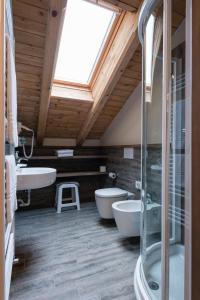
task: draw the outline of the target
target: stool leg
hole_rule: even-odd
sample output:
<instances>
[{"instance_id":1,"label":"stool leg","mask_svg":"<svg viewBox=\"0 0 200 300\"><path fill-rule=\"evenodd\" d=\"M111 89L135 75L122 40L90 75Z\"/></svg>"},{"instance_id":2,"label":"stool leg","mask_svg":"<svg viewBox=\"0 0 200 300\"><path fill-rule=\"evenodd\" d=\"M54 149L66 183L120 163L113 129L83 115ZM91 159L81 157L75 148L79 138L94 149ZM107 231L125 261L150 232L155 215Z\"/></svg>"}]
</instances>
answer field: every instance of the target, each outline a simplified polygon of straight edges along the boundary
<instances>
[{"instance_id":1,"label":"stool leg","mask_svg":"<svg viewBox=\"0 0 200 300\"><path fill-rule=\"evenodd\" d=\"M79 192L78 187L75 187L75 192L76 200L77 210L80 210L80 205Z\"/></svg>"},{"instance_id":2,"label":"stool leg","mask_svg":"<svg viewBox=\"0 0 200 300\"><path fill-rule=\"evenodd\" d=\"M71 188L72 202L76 202L76 197L75 188Z\"/></svg>"},{"instance_id":3,"label":"stool leg","mask_svg":"<svg viewBox=\"0 0 200 300\"><path fill-rule=\"evenodd\" d=\"M57 197L57 213L61 213L62 201L62 188L60 187L58 188Z\"/></svg>"},{"instance_id":4,"label":"stool leg","mask_svg":"<svg viewBox=\"0 0 200 300\"><path fill-rule=\"evenodd\" d=\"M58 198L58 188L56 187L55 201L55 203L54 207L57 208L58 201L57 196Z\"/></svg>"}]
</instances>

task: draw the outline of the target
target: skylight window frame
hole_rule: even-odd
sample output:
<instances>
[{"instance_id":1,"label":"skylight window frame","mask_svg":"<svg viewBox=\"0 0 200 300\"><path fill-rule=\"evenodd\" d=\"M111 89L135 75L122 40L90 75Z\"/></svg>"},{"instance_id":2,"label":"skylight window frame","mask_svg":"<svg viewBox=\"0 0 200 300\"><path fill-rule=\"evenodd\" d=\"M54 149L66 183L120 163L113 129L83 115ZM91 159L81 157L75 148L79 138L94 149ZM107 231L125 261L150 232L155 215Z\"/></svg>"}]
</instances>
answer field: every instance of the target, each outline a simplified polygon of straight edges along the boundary
<instances>
[{"instance_id":1,"label":"skylight window frame","mask_svg":"<svg viewBox=\"0 0 200 300\"><path fill-rule=\"evenodd\" d=\"M108 53L114 39L117 31L120 25L124 15L124 11L120 9L116 10L112 10L115 15L114 20L109 31L106 38L103 42L104 46L99 49L100 54L98 54L93 67L91 73L88 84L81 83L70 81L55 79L53 80L53 84L57 85L68 86L87 89L87 90L91 90L97 77L99 73L106 56ZM55 61L57 62L57 57L56 57ZM58 50L57 52L57 56L58 56ZM97 5L99 4L95 4L93 5ZM61 34L60 37L61 39ZM59 43L60 45L60 40Z\"/></svg>"}]
</instances>

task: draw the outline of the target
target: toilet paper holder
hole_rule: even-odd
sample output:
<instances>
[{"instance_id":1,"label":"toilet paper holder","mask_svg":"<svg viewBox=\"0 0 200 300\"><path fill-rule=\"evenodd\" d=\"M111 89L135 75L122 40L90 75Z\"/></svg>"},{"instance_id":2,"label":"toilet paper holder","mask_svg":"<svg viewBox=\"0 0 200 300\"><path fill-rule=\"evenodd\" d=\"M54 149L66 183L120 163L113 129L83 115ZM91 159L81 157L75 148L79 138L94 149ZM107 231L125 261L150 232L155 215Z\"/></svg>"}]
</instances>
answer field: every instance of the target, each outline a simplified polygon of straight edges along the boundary
<instances>
[{"instance_id":1,"label":"toilet paper holder","mask_svg":"<svg viewBox=\"0 0 200 300\"><path fill-rule=\"evenodd\" d=\"M109 172L108 177L109 175L109 178L113 179L111 180L116 180L118 175L116 172Z\"/></svg>"}]
</instances>

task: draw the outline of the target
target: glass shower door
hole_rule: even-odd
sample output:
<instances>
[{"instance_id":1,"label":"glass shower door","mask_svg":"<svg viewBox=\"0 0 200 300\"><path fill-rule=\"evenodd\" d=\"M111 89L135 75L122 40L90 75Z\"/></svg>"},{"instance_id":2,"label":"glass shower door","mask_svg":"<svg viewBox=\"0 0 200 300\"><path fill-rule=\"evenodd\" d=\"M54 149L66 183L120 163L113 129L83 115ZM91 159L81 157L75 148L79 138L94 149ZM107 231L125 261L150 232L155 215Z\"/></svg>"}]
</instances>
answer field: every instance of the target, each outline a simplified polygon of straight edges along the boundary
<instances>
[{"instance_id":1,"label":"glass shower door","mask_svg":"<svg viewBox=\"0 0 200 300\"><path fill-rule=\"evenodd\" d=\"M142 236L141 251L142 277L149 299L180 300L184 299L185 272L184 268L185 260L184 256L185 248L185 174L185 119L186 109L185 100L186 46L185 39L185 19L186 1L174 0L153 1L157 4L151 7L151 12L148 17L143 28L143 132L142 155L142 201L143 205L142 216Z\"/></svg>"},{"instance_id":2,"label":"glass shower door","mask_svg":"<svg viewBox=\"0 0 200 300\"><path fill-rule=\"evenodd\" d=\"M143 134L142 157L142 196L143 206L142 251L141 255L145 280L150 295L152 299L160 299L161 295L161 223L162 199L162 113L162 102L163 60L163 6L161 0L149 17L144 33L144 39L143 56L144 60L143 81Z\"/></svg>"},{"instance_id":3,"label":"glass shower door","mask_svg":"<svg viewBox=\"0 0 200 300\"><path fill-rule=\"evenodd\" d=\"M180 7L180 0L173 0L171 7L171 88L171 112L170 141L169 164L169 201L168 220L170 228L169 245L169 299L184 299L184 267L185 259L184 255L185 249L185 166L185 116L186 112L185 97L185 91L186 87L185 83L186 65L186 54L185 21L186 1L183 0ZM175 17L178 13L180 18Z\"/></svg>"}]
</instances>

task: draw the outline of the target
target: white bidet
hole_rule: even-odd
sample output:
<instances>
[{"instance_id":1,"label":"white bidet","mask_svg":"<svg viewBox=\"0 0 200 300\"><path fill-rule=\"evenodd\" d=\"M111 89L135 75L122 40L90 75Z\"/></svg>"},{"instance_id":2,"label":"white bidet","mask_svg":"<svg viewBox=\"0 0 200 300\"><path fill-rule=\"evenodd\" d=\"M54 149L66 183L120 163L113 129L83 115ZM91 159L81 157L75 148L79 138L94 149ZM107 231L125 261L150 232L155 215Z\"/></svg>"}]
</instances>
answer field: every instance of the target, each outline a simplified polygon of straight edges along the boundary
<instances>
[{"instance_id":1,"label":"white bidet","mask_svg":"<svg viewBox=\"0 0 200 300\"><path fill-rule=\"evenodd\" d=\"M124 201L121 201L113 203L112 206L114 217L119 231L122 235L127 237L140 236L140 224L141 204L141 200L128 200Z\"/></svg>"}]
</instances>

